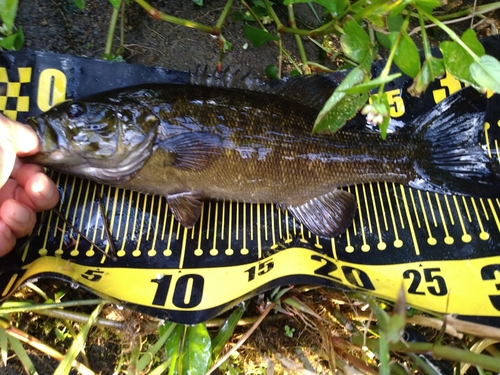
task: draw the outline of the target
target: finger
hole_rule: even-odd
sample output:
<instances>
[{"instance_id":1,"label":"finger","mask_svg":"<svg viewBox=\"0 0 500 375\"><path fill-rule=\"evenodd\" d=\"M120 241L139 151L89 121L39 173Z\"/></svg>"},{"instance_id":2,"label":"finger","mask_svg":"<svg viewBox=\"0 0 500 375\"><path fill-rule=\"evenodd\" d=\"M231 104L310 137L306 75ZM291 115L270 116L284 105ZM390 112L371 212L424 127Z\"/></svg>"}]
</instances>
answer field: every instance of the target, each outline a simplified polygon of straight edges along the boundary
<instances>
[{"instance_id":1,"label":"finger","mask_svg":"<svg viewBox=\"0 0 500 375\"><path fill-rule=\"evenodd\" d=\"M14 167L16 158L15 150L13 148L10 142L4 140L4 141L0 138L0 188L4 185L8 179ZM0 133L0 137L3 135Z\"/></svg>"},{"instance_id":2,"label":"finger","mask_svg":"<svg viewBox=\"0 0 500 375\"><path fill-rule=\"evenodd\" d=\"M13 170L12 169L11 177L17 181L20 186L25 186L28 180L32 178L35 174L44 172L44 168L41 166L33 164L27 164L23 163L18 159L16 159Z\"/></svg>"},{"instance_id":3,"label":"finger","mask_svg":"<svg viewBox=\"0 0 500 375\"><path fill-rule=\"evenodd\" d=\"M0 220L4 222L9 227L16 238L22 237L30 233L33 229L36 223L36 217L35 212L22 204L12 199L11 199L4 202L0 207Z\"/></svg>"},{"instance_id":4,"label":"finger","mask_svg":"<svg viewBox=\"0 0 500 375\"><path fill-rule=\"evenodd\" d=\"M19 202L25 206L37 212L49 209L55 206L59 199L59 192L53 181L48 178L48 176L43 173L35 173L26 180L25 186L21 186L15 179L9 179L0 191L0 204L6 200L13 199Z\"/></svg>"},{"instance_id":5,"label":"finger","mask_svg":"<svg viewBox=\"0 0 500 375\"><path fill-rule=\"evenodd\" d=\"M16 243L16 239L10 227L0 219L0 257L4 256L13 249Z\"/></svg>"},{"instance_id":6,"label":"finger","mask_svg":"<svg viewBox=\"0 0 500 375\"><path fill-rule=\"evenodd\" d=\"M32 176L26 183L24 187L24 191L31 204L27 205L37 212L53 208L59 202L59 192L55 184L46 174L39 172Z\"/></svg>"},{"instance_id":7,"label":"finger","mask_svg":"<svg viewBox=\"0 0 500 375\"><path fill-rule=\"evenodd\" d=\"M39 140L34 130L27 126L16 121L10 119L0 114L0 148L5 143L10 143L16 154L20 156L24 156L33 154L37 152L39 148Z\"/></svg>"}]
</instances>

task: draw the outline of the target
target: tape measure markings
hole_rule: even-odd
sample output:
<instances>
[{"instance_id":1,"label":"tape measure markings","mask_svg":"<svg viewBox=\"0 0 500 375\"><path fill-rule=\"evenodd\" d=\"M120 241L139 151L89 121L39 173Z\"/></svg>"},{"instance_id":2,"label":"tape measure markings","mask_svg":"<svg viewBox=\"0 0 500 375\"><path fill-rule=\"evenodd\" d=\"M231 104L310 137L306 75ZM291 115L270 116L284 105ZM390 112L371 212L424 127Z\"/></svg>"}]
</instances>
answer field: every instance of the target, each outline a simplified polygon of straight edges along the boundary
<instances>
[{"instance_id":1,"label":"tape measure markings","mask_svg":"<svg viewBox=\"0 0 500 375\"><path fill-rule=\"evenodd\" d=\"M433 310L443 313L454 313L458 311L462 314L486 316L499 314L500 304L495 302L500 298L497 287L500 281L500 256L467 260L425 261L393 265L368 265L339 261L305 248L290 248L254 262L232 266L190 269L169 269L130 269L125 267L109 268L90 267L73 263L68 268L66 260L51 256L38 258L19 282L42 273L55 270L77 282L119 300L126 300L134 304L146 306L159 306L173 310L188 312L218 307L273 281L289 276L291 267L293 273L299 275L315 275L317 283L329 286L331 282L336 282L386 298L395 299L401 280L407 292L407 300L410 305L427 310L431 304ZM117 289L115 283L109 280L127 282L128 288ZM469 295L472 300L467 305L463 304L463 294ZM474 293L473 289L481 285L485 293ZM130 272L134 272L134 282L130 283ZM225 285L224 293L220 293L220 284ZM291 266L289 261L292 257L296 262ZM448 287L453 279L453 290ZM464 261L469 265L464 268ZM483 306L478 311L477 306Z\"/></svg>"},{"instance_id":2,"label":"tape measure markings","mask_svg":"<svg viewBox=\"0 0 500 375\"><path fill-rule=\"evenodd\" d=\"M490 124L487 122L485 122L483 128L483 129L485 136L486 146L488 154L489 157L492 158L491 150L490 146L490 142L488 132L490 128Z\"/></svg>"},{"instance_id":3,"label":"tape measure markings","mask_svg":"<svg viewBox=\"0 0 500 375\"><path fill-rule=\"evenodd\" d=\"M359 216L360 224L360 231L362 238L361 251L364 252L368 252L370 249L370 245L367 244L366 240L365 227L363 219L362 208L362 206L359 197L359 192L358 185L355 185L356 199L357 199ZM369 216L369 212L368 210L366 196L365 199L365 205L367 217ZM370 227L370 231L371 233L371 229Z\"/></svg>"},{"instance_id":4,"label":"tape measure markings","mask_svg":"<svg viewBox=\"0 0 500 375\"><path fill-rule=\"evenodd\" d=\"M439 214L441 219L441 223L443 228L444 234L445 235L444 240L445 244L449 245L453 245L454 240L449 234L448 228L445 217L443 213L441 202L437 193L434 193L434 196L437 203L438 209Z\"/></svg>"},{"instance_id":5,"label":"tape measure markings","mask_svg":"<svg viewBox=\"0 0 500 375\"><path fill-rule=\"evenodd\" d=\"M204 209L205 205L202 205L201 208L199 223L198 228L198 238L197 247L194 251L194 255L196 256L200 256L203 255L203 249L201 248L202 234L203 223L204 213ZM167 216L166 214L165 217Z\"/></svg>"},{"instance_id":6,"label":"tape measure markings","mask_svg":"<svg viewBox=\"0 0 500 375\"><path fill-rule=\"evenodd\" d=\"M86 228L87 234L92 228L92 243L91 248L87 252L87 256L93 256L97 253L95 253L94 245L97 241L97 232L103 230L99 228L98 224L100 216L101 216L99 207L98 203L96 206L97 200L97 189L94 184L92 191L92 196L89 202L86 195L85 200L90 207L90 211L88 219L88 227ZM87 191L89 191L92 183L88 183ZM94 208L96 212L94 213Z\"/></svg>"},{"instance_id":7,"label":"tape measure markings","mask_svg":"<svg viewBox=\"0 0 500 375\"><path fill-rule=\"evenodd\" d=\"M262 229L261 220L261 204L257 204L256 206L257 224L257 229L256 227L257 235L257 240L258 256L257 254L258 259L262 259L262 238L261 227Z\"/></svg>"},{"instance_id":8,"label":"tape measure markings","mask_svg":"<svg viewBox=\"0 0 500 375\"><path fill-rule=\"evenodd\" d=\"M484 203L484 199L483 198L479 198L479 200L481 204L481 206L485 215L486 222L487 221L491 220L489 219L489 215Z\"/></svg>"},{"instance_id":9,"label":"tape measure markings","mask_svg":"<svg viewBox=\"0 0 500 375\"><path fill-rule=\"evenodd\" d=\"M448 198L448 195L445 195L443 196L445 201L448 212L450 218L450 222L452 226L455 226L455 221L453 215L453 213L450 206Z\"/></svg>"},{"instance_id":10,"label":"tape measure markings","mask_svg":"<svg viewBox=\"0 0 500 375\"><path fill-rule=\"evenodd\" d=\"M273 205L271 205L271 223L272 231L271 229L272 239L272 244L270 247L270 249L276 249L278 245L277 246L276 239L276 229L274 217L275 217L275 211L276 207L273 203ZM237 219L237 223L238 225L238 221ZM236 207L239 207L239 203L238 206Z\"/></svg>"},{"instance_id":11,"label":"tape measure markings","mask_svg":"<svg viewBox=\"0 0 500 375\"><path fill-rule=\"evenodd\" d=\"M385 250L387 246L383 239L382 232L380 224L378 211L377 207L377 203L374 195L373 184L371 183L369 184L370 188L371 200L373 203L375 221L377 232L378 241L377 245L377 249L381 251ZM382 201L380 201L381 205L381 210L383 213L384 209L383 211ZM384 211L384 215L385 217L385 213ZM379 187L378 183L377 184Z\"/></svg>"},{"instance_id":12,"label":"tape measure markings","mask_svg":"<svg viewBox=\"0 0 500 375\"><path fill-rule=\"evenodd\" d=\"M377 187L380 204L382 215L384 223L385 231L387 232L389 229L387 217L382 194L381 185L379 182L376 183Z\"/></svg>"},{"instance_id":13,"label":"tape measure markings","mask_svg":"<svg viewBox=\"0 0 500 375\"><path fill-rule=\"evenodd\" d=\"M415 201L414 192L413 194L413 189L408 189L409 191L410 196L412 204L413 212L414 213L417 226L420 230L421 227L421 224L417 208Z\"/></svg>"},{"instance_id":14,"label":"tape measure markings","mask_svg":"<svg viewBox=\"0 0 500 375\"><path fill-rule=\"evenodd\" d=\"M453 194L453 199L459 222L462 231L462 235L461 238L462 242L467 243L471 242L472 238L471 236L466 230L462 216L462 214L458 203L457 196Z\"/></svg>"},{"instance_id":15,"label":"tape measure markings","mask_svg":"<svg viewBox=\"0 0 500 375\"><path fill-rule=\"evenodd\" d=\"M403 242L399 237L399 235L398 230L396 224L396 219L394 213L393 207L389 191L388 183L384 182L387 201L390 211L391 218L393 226L393 230L395 238L393 245L397 248L401 248L403 246ZM397 201L397 198L394 199Z\"/></svg>"},{"instance_id":16,"label":"tape measure markings","mask_svg":"<svg viewBox=\"0 0 500 375\"><path fill-rule=\"evenodd\" d=\"M428 237L427 240L427 244L431 246L433 246L437 244L437 240L433 237L429 221L427 216L426 209L425 205L424 204L422 196L422 193L419 189L417 192L419 199L421 210L423 217Z\"/></svg>"},{"instance_id":17,"label":"tape measure markings","mask_svg":"<svg viewBox=\"0 0 500 375\"><path fill-rule=\"evenodd\" d=\"M500 222L499 217L494 206L493 201L492 199L487 199L488 203L492 213L492 215L498 230L499 230L500 233ZM498 202L498 199L495 200Z\"/></svg>"},{"instance_id":18,"label":"tape measure markings","mask_svg":"<svg viewBox=\"0 0 500 375\"><path fill-rule=\"evenodd\" d=\"M224 240L225 230L227 227L227 225L225 219L225 213L226 215L225 208L225 201L220 201L222 205L221 214L221 226L219 236L221 240ZM217 203L219 203L218 201Z\"/></svg>"},{"instance_id":19,"label":"tape measure markings","mask_svg":"<svg viewBox=\"0 0 500 375\"><path fill-rule=\"evenodd\" d=\"M484 227L480 216L478 210L475 200L473 197L469 197L473 207L477 221L480 228L480 232L479 237L481 240L485 241L489 239L489 233L487 233L484 229Z\"/></svg>"},{"instance_id":20,"label":"tape measure markings","mask_svg":"<svg viewBox=\"0 0 500 375\"><path fill-rule=\"evenodd\" d=\"M373 233L372 224L370 213L374 211L369 209L369 203L371 203L370 207L374 208L376 204L374 200L370 201L367 199L366 188L366 184L362 184L361 187L363 191L363 196L365 204L366 214L367 219L368 223L369 233ZM369 186L371 190L371 182ZM376 212L376 208L375 207L375 212Z\"/></svg>"},{"instance_id":21,"label":"tape measure markings","mask_svg":"<svg viewBox=\"0 0 500 375\"><path fill-rule=\"evenodd\" d=\"M409 224L409 228L411 235L411 237L413 241L415 254L418 256L420 255L420 252L414 229L413 223L411 218L411 214L409 208L408 202L406 197L405 188L403 185L400 185L400 188L406 213L406 216Z\"/></svg>"},{"instance_id":22,"label":"tape measure markings","mask_svg":"<svg viewBox=\"0 0 500 375\"><path fill-rule=\"evenodd\" d=\"M151 248L148 252L149 257L150 256L156 256L158 252L157 251L157 241L159 225L160 220L161 216L162 198L160 198L157 207L156 220L155 218L154 225L153 238L151 246ZM152 204L152 208L154 207Z\"/></svg>"},{"instance_id":23,"label":"tape measure markings","mask_svg":"<svg viewBox=\"0 0 500 375\"><path fill-rule=\"evenodd\" d=\"M392 186L392 194L394 195L394 199L396 204L397 210L399 217L399 222L401 225L401 229L405 229L405 226L399 200L400 197L398 197L396 187L396 185L393 181Z\"/></svg>"}]
</instances>

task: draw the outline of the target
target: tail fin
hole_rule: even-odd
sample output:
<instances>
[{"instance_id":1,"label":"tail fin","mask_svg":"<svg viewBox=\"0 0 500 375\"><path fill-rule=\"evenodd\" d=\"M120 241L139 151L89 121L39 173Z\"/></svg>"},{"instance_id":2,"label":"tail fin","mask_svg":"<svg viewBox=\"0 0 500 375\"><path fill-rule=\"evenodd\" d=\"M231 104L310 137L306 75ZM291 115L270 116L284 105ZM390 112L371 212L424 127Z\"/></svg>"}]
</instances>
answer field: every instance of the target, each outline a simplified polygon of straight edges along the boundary
<instances>
[{"instance_id":1,"label":"tail fin","mask_svg":"<svg viewBox=\"0 0 500 375\"><path fill-rule=\"evenodd\" d=\"M415 164L415 169L419 177L410 182L410 186L420 189L430 190L446 194L451 194L455 193L479 197L494 198L500 197L500 165L488 157L479 145L479 134L483 129L487 103L486 98L471 87L464 89L442 101L428 113L415 119L409 128L417 134L418 139L430 149Z\"/></svg>"}]
</instances>

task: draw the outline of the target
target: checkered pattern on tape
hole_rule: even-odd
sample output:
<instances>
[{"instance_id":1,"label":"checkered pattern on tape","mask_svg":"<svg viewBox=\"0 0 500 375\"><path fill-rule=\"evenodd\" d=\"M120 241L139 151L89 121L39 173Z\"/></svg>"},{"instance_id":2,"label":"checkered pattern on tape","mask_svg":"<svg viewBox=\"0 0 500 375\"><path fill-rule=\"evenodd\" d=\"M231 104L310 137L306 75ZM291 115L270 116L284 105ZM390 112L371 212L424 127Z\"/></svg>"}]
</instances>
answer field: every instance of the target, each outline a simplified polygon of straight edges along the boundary
<instances>
[{"instance_id":1,"label":"checkered pattern on tape","mask_svg":"<svg viewBox=\"0 0 500 375\"><path fill-rule=\"evenodd\" d=\"M17 67L18 76L17 79L11 79L10 81L6 67L0 67L0 111L6 116L14 120L17 118L18 112L29 112L29 96L25 96L21 95L21 88L23 84L31 83L32 73L32 67Z\"/></svg>"}]
</instances>

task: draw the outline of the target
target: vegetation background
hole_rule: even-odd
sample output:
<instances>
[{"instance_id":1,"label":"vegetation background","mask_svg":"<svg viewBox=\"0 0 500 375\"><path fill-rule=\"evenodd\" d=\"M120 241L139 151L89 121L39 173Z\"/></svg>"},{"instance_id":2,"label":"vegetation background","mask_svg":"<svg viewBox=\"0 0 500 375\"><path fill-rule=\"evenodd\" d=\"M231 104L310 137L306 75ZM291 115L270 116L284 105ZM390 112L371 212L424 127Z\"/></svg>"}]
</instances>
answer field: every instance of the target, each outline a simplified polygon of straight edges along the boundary
<instances>
[{"instance_id":1,"label":"vegetation background","mask_svg":"<svg viewBox=\"0 0 500 375\"><path fill-rule=\"evenodd\" d=\"M448 374L463 372L486 374L490 358L500 362L500 351L491 338L483 338L481 331L467 335L440 330L442 320L431 324L433 318L416 312L422 319L417 327L403 327L416 321L405 317L404 296L399 299L400 306L393 307L357 296L311 287L292 287L255 297L249 303L246 311L236 310L225 324L223 318L193 327L160 324L156 320L111 306L104 307L99 317L105 319L92 327L83 324L95 310L95 305L72 308L82 315L52 317L27 310L2 316L0 327L1 374L37 373L73 373L70 359L61 365L48 354L51 349L77 357L91 372L80 368L80 372L89 374L182 373L203 374L227 351L231 357L215 371L221 373L271 374L276 373L345 373L405 373ZM243 2L235 1L222 28L223 39L199 30L172 23L155 20L137 3L132 1L124 9L124 41L120 44L120 31L113 32L112 45L109 49L108 30L114 14L109 0L90 0L85 3L75 0L20 0L14 29L6 30L6 34L22 31L25 43L24 48L98 58L122 58L129 63L166 67L185 71L200 65L216 68L222 59L222 66L251 73L256 77L294 74L304 69L304 55L313 69L327 70L355 64L355 56L339 52L342 44L340 38L331 34L316 39L316 44L302 35L298 45L295 35L282 33L284 56L272 39L257 47L245 36L245 25L240 18L248 12ZM148 3L165 14L211 26L216 24L226 5L226 0L207 0L201 7L190 0L157 0ZM84 300L94 297L82 290L73 290L64 283L56 281L41 281L22 290L14 297L40 303ZM438 15L455 14L460 21L451 26L461 36L471 25L470 8L494 2L450 1L436 10ZM316 29L324 23L323 8L319 4L298 3L293 6L296 25L301 29ZM497 33L499 12L494 10L472 19L479 37ZM434 27L428 31L430 43L434 45L450 38L442 31ZM287 6L275 5L276 16L286 25L290 15ZM488 349L488 359L466 356L477 346ZM273 36L277 28L269 14L259 15ZM427 355L435 349L432 343L459 351L434 352L438 359ZM388 58L389 50L381 47L372 58ZM420 33L411 35L418 48L423 47ZM259 12L263 1L255 1L248 6ZM409 31L420 24L411 18ZM370 346L363 340L367 337L376 337ZM242 346L234 350L239 339L247 339ZM8 6L11 0L0 0L0 6ZM418 349L414 342L432 345ZM479 366L472 368L461 360L473 362ZM383 308L393 312L390 318ZM368 322L378 319L378 326ZM273 309L277 314L265 315ZM398 2L409 6L411 1ZM256 330L249 335L249 326ZM270 38L260 35L254 39ZM19 348L21 341L29 341ZM326 0L320 4L332 4ZM258 28L255 22L247 22Z\"/></svg>"}]
</instances>

